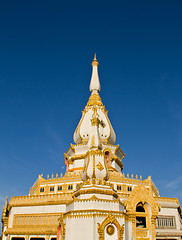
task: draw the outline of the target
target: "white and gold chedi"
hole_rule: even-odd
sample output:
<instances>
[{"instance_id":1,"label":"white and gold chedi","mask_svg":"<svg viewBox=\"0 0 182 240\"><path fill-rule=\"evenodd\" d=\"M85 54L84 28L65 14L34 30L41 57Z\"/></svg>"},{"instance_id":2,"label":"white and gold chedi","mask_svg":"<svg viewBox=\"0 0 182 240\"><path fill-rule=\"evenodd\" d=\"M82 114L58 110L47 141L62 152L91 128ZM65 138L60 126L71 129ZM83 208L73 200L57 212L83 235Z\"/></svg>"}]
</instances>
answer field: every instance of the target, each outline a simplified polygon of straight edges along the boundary
<instances>
[{"instance_id":1,"label":"white and gold chedi","mask_svg":"<svg viewBox=\"0 0 182 240\"><path fill-rule=\"evenodd\" d=\"M84 110L83 109L82 117L78 125L74 134L74 142L77 144L82 143L80 142L88 141L90 135L92 131L92 125L91 121L93 114L94 110L94 106L97 110L98 118L98 122L99 136L101 140L101 141L111 143L109 144L114 144L116 140L116 136L111 124L108 118L106 109L103 105L99 95L99 92L101 88L98 73L98 62L95 55L94 59L92 63L92 68L93 68L90 86L91 95L87 104Z\"/></svg>"},{"instance_id":2,"label":"white and gold chedi","mask_svg":"<svg viewBox=\"0 0 182 240\"><path fill-rule=\"evenodd\" d=\"M54 240L78 240L76 239L85 240L143 240L166 239L181 239L182 233L182 226L181 209L177 198L172 198L160 197L158 190L149 176L147 179L142 180L142 177L125 175L122 171L123 165L122 161L125 155L118 145L114 145L116 140L116 136L108 117L107 112L100 98L99 92L101 88L98 73L98 62L95 55L92 65L92 75L90 85L91 95L82 113L81 119L74 133L74 139L75 145L71 144L65 155L66 172L63 176L58 174L44 177L41 173L27 196L22 196L12 197L9 203L7 198L3 209L2 218L3 227L2 236L2 240L33 240L37 239Z\"/></svg>"}]
</instances>

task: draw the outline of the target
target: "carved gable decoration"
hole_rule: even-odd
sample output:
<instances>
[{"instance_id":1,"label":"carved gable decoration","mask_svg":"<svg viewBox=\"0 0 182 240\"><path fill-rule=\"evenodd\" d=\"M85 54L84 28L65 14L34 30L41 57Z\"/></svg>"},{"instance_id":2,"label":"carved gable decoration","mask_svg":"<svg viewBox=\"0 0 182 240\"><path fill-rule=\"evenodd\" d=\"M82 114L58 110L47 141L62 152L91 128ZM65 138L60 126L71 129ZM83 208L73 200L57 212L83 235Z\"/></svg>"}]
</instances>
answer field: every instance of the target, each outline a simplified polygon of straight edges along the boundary
<instances>
[{"instance_id":1,"label":"carved gable decoration","mask_svg":"<svg viewBox=\"0 0 182 240\"><path fill-rule=\"evenodd\" d=\"M139 185L134 188L129 197L124 203L125 206L127 211L131 213L134 213L136 210L136 205L140 202L142 202L142 204L148 203L150 205L152 213L152 215L158 215L159 210L160 208L160 204L156 203L155 198L153 196L151 191L142 185Z\"/></svg>"}]
</instances>

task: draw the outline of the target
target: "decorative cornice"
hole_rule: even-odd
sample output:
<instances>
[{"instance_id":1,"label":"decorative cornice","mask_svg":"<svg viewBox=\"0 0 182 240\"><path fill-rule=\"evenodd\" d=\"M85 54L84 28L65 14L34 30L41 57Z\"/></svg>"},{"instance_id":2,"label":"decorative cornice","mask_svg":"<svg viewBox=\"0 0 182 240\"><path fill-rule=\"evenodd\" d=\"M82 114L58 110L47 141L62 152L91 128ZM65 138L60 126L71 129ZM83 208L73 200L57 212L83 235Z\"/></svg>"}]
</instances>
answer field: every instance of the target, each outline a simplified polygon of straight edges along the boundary
<instances>
[{"instance_id":1,"label":"decorative cornice","mask_svg":"<svg viewBox=\"0 0 182 240\"><path fill-rule=\"evenodd\" d=\"M73 161L79 159L84 159L87 155L87 153L83 154L80 154L72 156L69 160L69 161Z\"/></svg>"},{"instance_id":2,"label":"decorative cornice","mask_svg":"<svg viewBox=\"0 0 182 240\"><path fill-rule=\"evenodd\" d=\"M27 228L24 226L21 228L7 228L4 234L7 236L8 234L15 235L57 235L57 226L49 227L43 227L43 228L41 227L37 228L35 227Z\"/></svg>"},{"instance_id":3,"label":"decorative cornice","mask_svg":"<svg viewBox=\"0 0 182 240\"><path fill-rule=\"evenodd\" d=\"M75 197L77 197L82 194L90 194L94 193L97 194L110 195L115 196L113 197L118 198L118 194L114 191L112 190L98 189L95 188L91 189L81 189L76 192L75 191L75 195L74 193Z\"/></svg>"},{"instance_id":4,"label":"decorative cornice","mask_svg":"<svg viewBox=\"0 0 182 240\"><path fill-rule=\"evenodd\" d=\"M68 170L69 172L73 172L78 170L82 171L80 170L83 170L83 167L76 167L78 168L73 168Z\"/></svg>"},{"instance_id":5,"label":"decorative cornice","mask_svg":"<svg viewBox=\"0 0 182 240\"><path fill-rule=\"evenodd\" d=\"M79 199L75 197L74 196L74 200L72 201L77 202L90 202L90 201L105 202L116 203L120 202L119 198L118 198L114 200L103 199L97 198L94 194L91 198L87 199Z\"/></svg>"},{"instance_id":6,"label":"decorative cornice","mask_svg":"<svg viewBox=\"0 0 182 240\"><path fill-rule=\"evenodd\" d=\"M179 205L179 202L177 198L163 197L155 197L155 200L161 203L165 203L163 202L168 203L175 203Z\"/></svg>"},{"instance_id":7,"label":"decorative cornice","mask_svg":"<svg viewBox=\"0 0 182 240\"><path fill-rule=\"evenodd\" d=\"M165 229L165 232L160 232L156 231L156 236L158 237L163 236L168 237L172 237L170 236L174 237L176 236L177 237L182 236L182 231L176 230L178 231L166 231Z\"/></svg>"},{"instance_id":8,"label":"decorative cornice","mask_svg":"<svg viewBox=\"0 0 182 240\"><path fill-rule=\"evenodd\" d=\"M119 172L110 172L109 180L115 182L123 183L136 184L141 184L147 186L149 186L148 179L143 180L141 179L137 179L125 177L124 174L123 174Z\"/></svg>"},{"instance_id":9,"label":"decorative cornice","mask_svg":"<svg viewBox=\"0 0 182 240\"><path fill-rule=\"evenodd\" d=\"M33 206L48 205L52 205L67 204L71 199L72 201L72 193L62 193L60 194L52 194L40 195L26 196L12 197L9 203L8 210L12 208L10 207L28 206Z\"/></svg>"},{"instance_id":10,"label":"decorative cornice","mask_svg":"<svg viewBox=\"0 0 182 240\"><path fill-rule=\"evenodd\" d=\"M64 218L68 217L71 218L89 217L98 216L109 216L107 215L111 213L118 218L123 218L123 216L126 220L127 219L127 215L120 211L103 210L97 209L89 209L85 210L76 210L70 211L66 213L64 213Z\"/></svg>"}]
</instances>

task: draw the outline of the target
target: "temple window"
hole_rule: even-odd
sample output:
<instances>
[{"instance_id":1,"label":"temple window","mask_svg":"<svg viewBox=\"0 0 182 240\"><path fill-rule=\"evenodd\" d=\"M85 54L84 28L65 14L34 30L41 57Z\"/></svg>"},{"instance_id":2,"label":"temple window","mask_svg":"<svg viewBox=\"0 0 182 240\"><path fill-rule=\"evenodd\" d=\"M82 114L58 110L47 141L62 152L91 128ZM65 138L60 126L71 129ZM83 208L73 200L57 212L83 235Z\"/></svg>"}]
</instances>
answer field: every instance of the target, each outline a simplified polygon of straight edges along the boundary
<instances>
[{"instance_id":1,"label":"temple window","mask_svg":"<svg viewBox=\"0 0 182 240\"><path fill-rule=\"evenodd\" d=\"M158 216L156 220L156 228L176 228L175 223L175 217L173 216Z\"/></svg>"},{"instance_id":2,"label":"temple window","mask_svg":"<svg viewBox=\"0 0 182 240\"><path fill-rule=\"evenodd\" d=\"M146 218L144 217L136 217L136 227L139 228L146 228Z\"/></svg>"},{"instance_id":3,"label":"temple window","mask_svg":"<svg viewBox=\"0 0 182 240\"><path fill-rule=\"evenodd\" d=\"M25 238L23 237L13 237L10 239L15 240L25 240Z\"/></svg>"},{"instance_id":4,"label":"temple window","mask_svg":"<svg viewBox=\"0 0 182 240\"><path fill-rule=\"evenodd\" d=\"M138 205L136 208L136 212L145 212L145 210L142 206Z\"/></svg>"},{"instance_id":5,"label":"temple window","mask_svg":"<svg viewBox=\"0 0 182 240\"><path fill-rule=\"evenodd\" d=\"M60 191L62 190L62 186L58 186L57 190Z\"/></svg>"},{"instance_id":6,"label":"temple window","mask_svg":"<svg viewBox=\"0 0 182 240\"><path fill-rule=\"evenodd\" d=\"M50 187L50 191L54 191L54 187Z\"/></svg>"},{"instance_id":7,"label":"temple window","mask_svg":"<svg viewBox=\"0 0 182 240\"><path fill-rule=\"evenodd\" d=\"M45 240L45 238L37 237L34 237L30 238L30 240Z\"/></svg>"},{"instance_id":8,"label":"temple window","mask_svg":"<svg viewBox=\"0 0 182 240\"><path fill-rule=\"evenodd\" d=\"M136 208L136 227L139 228L144 228L148 227L146 225L146 212L142 203L139 203Z\"/></svg>"},{"instance_id":9,"label":"temple window","mask_svg":"<svg viewBox=\"0 0 182 240\"><path fill-rule=\"evenodd\" d=\"M72 190L73 189L73 185L68 185L68 190Z\"/></svg>"},{"instance_id":10,"label":"temple window","mask_svg":"<svg viewBox=\"0 0 182 240\"><path fill-rule=\"evenodd\" d=\"M128 191L132 191L132 187L128 187Z\"/></svg>"},{"instance_id":11,"label":"temple window","mask_svg":"<svg viewBox=\"0 0 182 240\"><path fill-rule=\"evenodd\" d=\"M110 158L110 152L108 151L105 152L106 160L109 167L111 165Z\"/></svg>"},{"instance_id":12,"label":"temple window","mask_svg":"<svg viewBox=\"0 0 182 240\"><path fill-rule=\"evenodd\" d=\"M121 190L121 185L117 185L117 190Z\"/></svg>"},{"instance_id":13,"label":"temple window","mask_svg":"<svg viewBox=\"0 0 182 240\"><path fill-rule=\"evenodd\" d=\"M44 187L41 187L40 190L40 192L44 192Z\"/></svg>"}]
</instances>

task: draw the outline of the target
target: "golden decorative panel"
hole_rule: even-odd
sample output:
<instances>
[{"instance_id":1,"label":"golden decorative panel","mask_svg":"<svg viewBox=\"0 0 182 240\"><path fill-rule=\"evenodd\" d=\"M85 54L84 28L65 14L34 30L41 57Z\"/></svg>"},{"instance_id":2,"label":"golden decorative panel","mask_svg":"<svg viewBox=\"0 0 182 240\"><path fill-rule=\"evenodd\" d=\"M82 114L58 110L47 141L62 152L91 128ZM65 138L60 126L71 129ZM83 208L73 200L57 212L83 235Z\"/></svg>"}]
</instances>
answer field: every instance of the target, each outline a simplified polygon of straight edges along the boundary
<instances>
[{"instance_id":1,"label":"golden decorative panel","mask_svg":"<svg viewBox=\"0 0 182 240\"><path fill-rule=\"evenodd\" d=\"M92 93L90 96L89 101L88 99L87 107L94 106L95 105L99 106L103 106L103 104L100 97L98 93Z\"/></svg>"},{"instance_id":2,"label":"golden decorative panel","mask_svg":"<svg viewBox=\"0 0 182 240\"><path fill-rule=\"evenodd\" d=\"M58 217L59 219L61 213L57 214L41 214L23 215L18 215L20 214L14 215L13 223L13 227L17 228L18 227L25 226L26 224L26 227L30 226L39 227L45 225L45 226L48 225L57 226L58 221Z\"/></svg>"},{"instance_id":3,"label":"golden decorative panel","mask_svg":"<svg viewBox=\"0 0 182 240\"><path fill-rule=\"evenodd\" d=\"M99 162L96 166L101 172L104 168L103 165Z\"/></svg>"},{"instance_id":4,"label":"golden decorative panel","mask_svg":"<svg viewBox=\"0 0 182 240\"><path fill-rule=\"evenodd\" d=\"M30 227L28 228L24 226L17 228L10 228L6 229L5 233L3 233L7 236L8 234L15 235L57 235L57 226L51 227L46 227L48 226L42 227L36 227L38 228Z\"/></svg>"},{"instance_id":5,"label":"golden decorative panel","mask_svg":"<svg viewBox=\"0 0 182 240\"><path fill-rule=\"evenodd\" d=\"M136 230L136 237L143 238L147 238L148 236L148 231L142 230Z\"/></svg>"}]
</instances>

